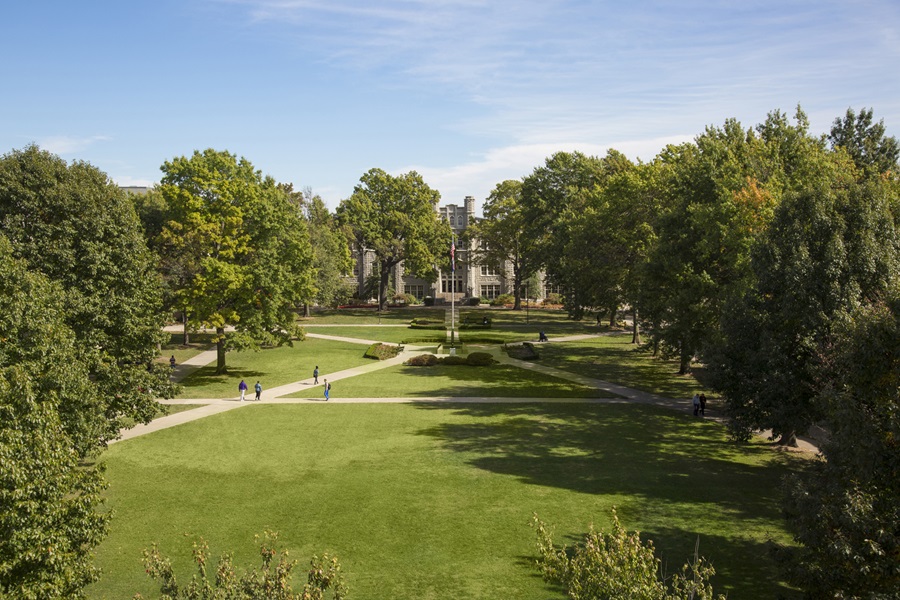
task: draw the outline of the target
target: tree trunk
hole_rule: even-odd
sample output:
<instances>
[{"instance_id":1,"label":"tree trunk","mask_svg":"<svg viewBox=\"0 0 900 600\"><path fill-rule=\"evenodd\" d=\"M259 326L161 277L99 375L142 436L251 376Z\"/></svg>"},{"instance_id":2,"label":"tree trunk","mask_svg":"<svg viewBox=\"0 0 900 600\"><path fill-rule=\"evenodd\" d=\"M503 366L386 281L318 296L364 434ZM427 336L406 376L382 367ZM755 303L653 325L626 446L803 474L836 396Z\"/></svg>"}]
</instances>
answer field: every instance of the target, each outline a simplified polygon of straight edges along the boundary
<instances>
[{"instance_id":1,"label":"tree trunk","mask_svg":"<svg viewBox=\"0 0 900 600\"><path fill-rule=\"evenodd\" d=\"M386 292L389 280L390 271L390 267L386 267L382 262L380 272L378 308L379 312L385 310L386 298Z\"/></svg>"},{"instance_id":2,"label":"tree trunk","mask_svg":"<svg viewBox=\"0 0 900 600\"><path fill-rule=\"evenodd\" d=\"M309 303L308 302L304 304L304 317L310 317L311 315L311 308Z\"/></svg>"},{"instance_id":3,"label":"tree trunk","mask_svg":"<svg viewBox=\"0 0 900 600\"><path fill-rule=\"evenodd\" d=\"M610 307L610 314L609 325L611 329L617 326L617 318L616 320L618 306L619 305L615 304Z\"/></svg>"},{"instance_id":4,"label":"tree trunk","mask_svg":"<svg viewBox=\"0 0 900 600\"><path fill-rule=\"evenodd\" d=\"M182 314L183 320L183 345L187 346L190 342L189 328L188 325L189 317L187 311L183 310Z\"/></svg>"},{"instance_id":5,"label":"tree trunk","mask_svg":"<svg viewBox=\"0 0 900 600\"><path fill-rule=\"evenodd\" d=\"M216 327L217 343L216 347L217 353L217 361L216 374L219 375L227 373L227 370L225 356L225 332L224 327Z\"/></svg>"},{"instance_id":6,"label":"tree trunk","mask_svg":"<svg viewBox=\"0 0 900 600\"><path fill-rule=\"evenodd\" d=\"M686 375L690 370L690 366L692 355L686 348L686 344L683 342L681 343L679 368L678 375Z\"/></svg>"},{"instance_id":7,"label":"tree trunk","mask_svg":"<svg viewBox=\"0 0 900 600\"><path fill-rule=\"evenodd\" d=\"M638 313L636 308L633 308L633 335L632 344L641 344L640 329L638 321Z\"/></svg>"},{"instance_id":8,"label":"tree trunk","mask_svg":"<svg viewBox=\"0 0 900 600\"><path fill-rule=\"evenodd\" d=\"M783 433L780 438L776 443L781 446L796 447L798 446L796 432L792 430L792 431Z\"/></svg>"}]
</instances>

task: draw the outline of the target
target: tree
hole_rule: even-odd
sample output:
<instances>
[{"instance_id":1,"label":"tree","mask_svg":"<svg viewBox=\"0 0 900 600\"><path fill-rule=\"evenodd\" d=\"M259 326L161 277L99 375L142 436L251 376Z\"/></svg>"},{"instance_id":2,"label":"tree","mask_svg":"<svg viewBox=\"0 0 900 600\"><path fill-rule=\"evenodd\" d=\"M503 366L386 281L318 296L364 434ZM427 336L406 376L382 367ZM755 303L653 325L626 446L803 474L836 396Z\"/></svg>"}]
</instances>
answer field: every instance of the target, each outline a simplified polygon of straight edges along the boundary
<instances>
[{"instance_id":1,"label":"tree","mask_svg":"<svg viewBox=\"0 0 900 600\"><path fill-rule=\"evenodd\" d=\"M33 146L0 157L0 227L12 244L13 255L25 260L29 269L39 271L60 285L64 319L75 335L79 355L86 365L96 386L96 410L104 416L65 414L91 430L84 435L72 435L77 441L101 446L118 435L119 430L130 421L147 422L157 413L157 396L171 397L172 389L166 368L154 363L164 324L159 283L133 207L124 192L93 166L77 161L70 164Z\"/></svg>"},{"instance_id":2,"label":"tree","mask_svg":"<svg viewBox=\"0 0 900 600\"><path fill-rule=\"evenodd\" d=\"M303 207L304 215L309 225L311 243L313 252L313 262L317 273L315 281L316 290L315 303L321 306L335 306L343 296L345 287L343 278L351 269L353 264L346 233L342 231L334 215L330 213L321 197L308 190L303 193Z\"/></svg>"},{"instance_id":3,"label":"tree","mask_svg":"<svg viewBox=\"0 0 900 600\"><path fill-rule=\"evenodd\" d=\"M521 182L514 180L506 180L496 186L487 199L483 209L484 219L470 226L466 231L469 245L472 249L475 264L490 266L502 273L508 278L512 280L514 293L514 310L521 310L522 284L537 272L537 267L531 263L534 239L526 233L525 217L521 203ZM507 264L511 265L512 273L505 272Z\"/></svg>"},{"instance_id":4,"label":"tree","mask_svg":"<svg viewBox=\"0 0 900 600\"><path fill-rule=\"evenodd\" d=\"M441 195L426 184L420 175L414 171L398 176L392 176L380 169L372 169L362 176L351 197L341 202L337 210L338 220L351 229L357 252L373 251L379 274L379 311L384 309L391 270L402 261L406 271L417 277L432 280L436 277L436 266L448 264L451 230L448 224L440 219L436 210Z\"/></svg>"},{"instance_id":5,"label":"tree","mask_svg":"<svg viewBox=\"0 0 900 600\"><path fill-rule=\"evenodd\" d=\"M894 136L886 137L883 120L873 124L873 110L862 108L858 115L849 107L843 119L837 117L828 136L833 148L840 148L847 152L859 170L865 175L892 173L896 179L898 171L898 159L900 159L900 143Z\"/></svg>"},{"instance_id":6,"label":"tree","mask_svg":"<svg viewBox=\"0 0 900 600\"><path fill-rule=\"evenodd\" d=\"M822 181L805 191L787 196L776 210L775 217L751 255L754 283L744 296L735 298L722 325L722 341L710 356L709 364L714 386L724 394L734 436L745 439L754 429L770 429L786 443L793 444L796 434L802 434L823 414L816 399L822 388L819 374L821 354L834 343L834 330L856 308L879 300L896 282L900 256L900 243L891 208L897 197L889 183L875 180L856 184L846 176L835 181Z\"/></svg>"},{"instance_id":7,"label":"tree","mask_svg":"<svg viewBox=\"0 0 900 600\"><path fill-rule=\"evenodd\" d=\"M839 331L823 363L822 393L818 399L823 405L829 437L821 447L823 458L789 482L784 507L788 523L801 547L780 549L779 556L791 580L804 590L807 598L900 598L900 454L900 397L897 383L900 379L900 296L894 291L882 302L860 307Z\"/></svg>"},{"instance_id":8,"label":"tree","mask_svg":"<svg viewBox=\"0 0 900 600\"><path fill-rule=\"evenodd\" d=\"M91 564L92 551L106 535L109 513L100 512L103 488L102 467L81 465L83 458L96 449L106 430L97 386L90 381L90 369L81 352L74 332L66 325L62 288L41 274L29 270L24 260L12 258L12 245L0 235L0 466L0 597L29 599L84 598L84 587L98 578L98 572Z\"/></svg>"},{"instance_id":9,"label":"tree","mask_svg":"<svg viewBox=\"0 0 900 600\"><path fill-rule=\"evenodd\" d=\"M528 261L536 268L544 268L548 280L566 283L563 292L572 317L580 319L589 301L583 297L584 290L580 287L569 286L569 278L578 268L566 268L568 260L576 260L585 253L579 252L576 257L569 254L572 242L572 227L577 217L585 212L596 197L596 190L619 165L616 159L622 155L614 154L614 160L606 161L577 152L571 153L559 152L546 160L544 166L535 169L532 174L524 178L521 191L521 201L526 228L525 235L530 242Z\"/></svg>"},{"instance_id":10,"label":"tree","mask_svg":"<svg viewBox=\"0 0 900 600\"><path fill-rule=\"evenodd\" d=\"M208 149L194 152L191 158L181 157L166 162L161 168L164 174L159 189L167 204L167 219L160 236L160 252L170 269L180 269L180 275L171 278L176 288L177 303L195 323L216 329L217 357L217 375L226 372L226 349L258 349L261 345L286 343L299 334L293 309L311 300L314 293L312 255L306 224L273 179L262 175L244 158L238 159L230 153ZM226 333L230 325L236 330Z\"/></svg>"}]
</instances>

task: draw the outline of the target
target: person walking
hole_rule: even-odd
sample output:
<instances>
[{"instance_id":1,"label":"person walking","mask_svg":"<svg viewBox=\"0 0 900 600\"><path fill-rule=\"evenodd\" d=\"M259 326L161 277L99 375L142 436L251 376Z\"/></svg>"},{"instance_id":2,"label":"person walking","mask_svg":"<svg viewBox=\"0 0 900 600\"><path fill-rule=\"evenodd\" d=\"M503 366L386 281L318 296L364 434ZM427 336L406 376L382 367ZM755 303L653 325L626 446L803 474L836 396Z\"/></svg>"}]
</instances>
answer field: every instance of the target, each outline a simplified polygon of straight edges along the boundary
<instances>
[{"instance_id":1,"label":"person walking","mask_svg":"<svg viewBox=\"0 0 900 600\"><path fill-rule=\"evenodd\" d=\"M330 389L331 387L326 378L324 381L324 395L326 403L329 399Z\"/></svg>"},{"instance_id":2,"label":"person walking","mask_svg":"<svg viewBox=\"0 0 900 600\"><path fill-rule=\"evenodd\" d=\"M176 360L174 355L172 355L169 360L170 366L173 370L176 366Z\"/></svg>"},{"instance_id":3,"label":"person walking","mask_svg":"<svg viewBox=\"0 0 900 600\"><path fill-rule=\"evenodd\" d=\"M257 381L255 385L255 399L256 401L260 401L261 397L262 387L259 381Z\"/></svg>"},{"instance_id":4,"label":"person walking","mask_svg":"<svg viewBox=\"0 0 900 600\"><path fill-rule=\"evenodd\" d=\"M700 408L700 403L699 394L695 393L692 400L693 408L693 414L694 416L698 416Z\"/></svg>"},{"instance_id":5,"label":"person walking","mask_svg":"<svg viewBox=\"0 0 900 600\"><path fill-rule=\"evenodd\" d=\"M240 400L242 403L245 399L245 394L248 388L248 387L244 380L242 379L238 387L240 394Z\"/></svg>"},{"instance_id":6,"label":"person walking","mask_svg":"<svg viewBox=\"0 0 900 600\"><path fill-rule=\"evenodd\" d=\"M701 416L705 416L705 411L707 400L707 399L704 393L701 393L699 397L700 414Z\"/></svg>"},{"instance_id":7,"label":"person walking","mask_svg":"<svg viewBox=\"0 0 900 600\"><path fill-rule=\"evenodd\" d=\"M316 365L313 372L314 381L314 385L318 385L318 375L319 373L318 366Z\"/></svg>"}]
</instances>

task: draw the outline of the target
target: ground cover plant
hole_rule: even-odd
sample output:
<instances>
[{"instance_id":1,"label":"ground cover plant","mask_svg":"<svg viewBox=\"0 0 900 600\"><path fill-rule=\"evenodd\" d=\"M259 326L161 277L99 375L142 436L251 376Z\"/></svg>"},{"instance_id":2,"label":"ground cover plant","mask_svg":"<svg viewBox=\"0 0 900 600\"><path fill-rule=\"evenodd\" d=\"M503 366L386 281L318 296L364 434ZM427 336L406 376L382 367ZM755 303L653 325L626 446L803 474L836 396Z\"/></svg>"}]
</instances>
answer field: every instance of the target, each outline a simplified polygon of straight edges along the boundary
<instances>
[{"instance_id":1,"label":"ground cover plant","mask_svg":"<svg viewBox=\"0 0 900 600\"><path fill-rule=\"evenodd\" d=\"M243 378L251 387L255 381L260 380L264 390L312 377L313 368L318 364L321 378L325 374L371 363L364 356L367 345L336 341L308 338L301 342L295 342L293 347L285 346L258 351L233 352L229 354L229 371L227 375L215 375L215 364L198 369L181 382L182 388L178 398L226 398L237 397L237 385Z\"/></svg>"},{"instance_id":2,"label":"ground cover plant","mask_svg":"<svg viewBox=\"0 0 900 600\"><path fill-rule=\"evenodd\" d=\"M671 398L691 398L693 394L702 390L702 368L695 368L692 374L677 376L678 361L651 357L651 353L631 343L631 333L600 336L574 342L538 344L537 349L540 355L540 363L548 366Z\"/></svg>"},{"instance_id":3,"label":"ground cover plant","mask_svg":"<svg viewBox=\"0 0 900 600\"><path fill-rule=\"evenodd\" d=\"M570 541L581 537L589 523L608 529L611 506L616 506L623 526L653 541L669 571L681 565L700 535L701 551L716 566L715 587L734 600L791 594L777 579L767 548L769 539L787 543L776 494L780 481L798 457L773 452L761 444L730 444L722 426L656 407L615 404L323 404L253 405L113 445L104 455L109 482L108 505L116 514L109 536L96 553L104 577L88 591L91 598L131 598L136 591L151 599L158 588L143 571L141 552L157 541L170 557L177 572L189 572L192 560L186 539L206 538L214 556L233 550L235 564L253 564L255 551L247 541L264 529L279 531L282 545L298 558L326 551L338 556L354 599L507 598L543 600L563 596L543 583L533 567L537 555L529 522L535 512L554 527L555 539Z\"/></svg>"}]
</instances>

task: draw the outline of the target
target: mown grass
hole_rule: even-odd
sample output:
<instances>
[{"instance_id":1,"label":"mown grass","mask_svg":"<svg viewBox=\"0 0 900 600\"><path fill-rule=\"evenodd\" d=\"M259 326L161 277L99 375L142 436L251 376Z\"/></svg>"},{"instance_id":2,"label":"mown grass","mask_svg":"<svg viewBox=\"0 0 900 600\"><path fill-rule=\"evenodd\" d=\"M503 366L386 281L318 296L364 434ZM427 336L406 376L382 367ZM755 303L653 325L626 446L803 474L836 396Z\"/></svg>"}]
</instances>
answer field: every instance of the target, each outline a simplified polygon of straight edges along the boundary
<instances>
[{"instance_id":1,"label":"mown grass","mask_svg":"<svg viewBox=\"0 0 900 600\"><path fill-rule=\"evenodd\" d=\"M476 367L464 365L436 365L431 367L393 366L359 376L332 382L331 398L397 397L406 398L429 397L508 397L531 398L610 398L616 395L562 379L550 377L505 364L496 364L485 367ZM323 392L318 388L311 388L286 396L300 398L319 397Z\"/></svg>"},{"instance_id":2,"label":"mown grass","mask_svg":"<svg viewBox=\"0 0 900 600\"><path fill-rule=\"evenodd\" d=\"M171 356L175 356L177 364L180 364L186 360L206 350L214 348L212 341L213 333L191 333L190 338L191 344L183 345L183 333L171 333L169 336L169 341L161 347L161 351L158 361L168 363Z\"/></svg>"},{"instance_id":3,"label":"mown grass","mask_svg":"<svg viewBox=\"0 0 900 600\"><path fill-rule=\"evenodd\" d=\"M573 342L540 344L535 346L540 355L540 363L548 366L671 398L691 398L695 392L704 391L712 399L709 392L698 380L698 375L702 375L702 367L695 368L693 373L683 376L677 375L678 361L652 357L649 351L641 349L631 343L632 335L628 333L602 336Z\"/></svg>"},{"instance_id":4,"label":"mown grass","mask_svg":"<svg viewBox=\"0 0 900 600\"><path fill-rule=\"evenodd\" d=\"M243 378L251 389L258 379L266 389L312 377L314 366L319 365L320 379L328 373L366 364L372 361L363 357L367 347L363 344L308 338L303 341L294 343L293 347L288 346L266 349L256 352L229 352L226 358L228 373L224 375L215 375L215 363L201 368L187 376L181 383L180 398L229 398L238 396L238 384Z\"/></svg>"},{"instance_id":5,"label":"mown grass","mask_svg":"<svg viewBox=\"0 0 900 600\"><path fill-rule=\"evenodd\" d=\"M554 526L556 539L570 542L591 524L606 528L614 505L624 526L655 542L669 573L691 556L698 535L701 553L711 558L718 572L712 582L732 600L776 597L791 592L780 583L767 549L771 540L787 543L777 499L780 480L799 460L757 444L739 446L728 442L721 426L655 407L600 404L322 404L300 405L253 405L117 444L104 454L109 482L108 505L116 513L109 536L96 553L104 577L88 591L91 598L158 597L158 589L144 573L140 551L156 541L172 560L182 583L190 577L190 542L203 535L215 554L233 550L238 566L259 563L253 536L267 528L279 531L282 544L302 564L316 552L338 553L354 600L443 598L544 600L563 596L543 583L531 564L537 555L529 522L533 513Z\"/></svg>"}]
</instances>

